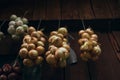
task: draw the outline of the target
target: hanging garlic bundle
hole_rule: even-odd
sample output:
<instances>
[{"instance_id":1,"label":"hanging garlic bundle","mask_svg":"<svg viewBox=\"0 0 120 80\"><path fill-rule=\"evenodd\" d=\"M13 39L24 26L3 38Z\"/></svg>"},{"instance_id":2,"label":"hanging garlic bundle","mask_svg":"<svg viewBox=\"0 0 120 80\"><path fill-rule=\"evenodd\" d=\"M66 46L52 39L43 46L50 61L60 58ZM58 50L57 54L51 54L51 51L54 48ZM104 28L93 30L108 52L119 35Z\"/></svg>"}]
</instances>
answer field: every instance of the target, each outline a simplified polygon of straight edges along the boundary
<instances>
[{"instance_id":1,"label":"hanging garlic bundle","mask_svg":"<svg viewBox=\"0 0 120 80\"><path fill-rule=\"evenodd\" d=\"M29 27L27 31L28 33L28 34L24 36L22 46L21 44L21 49L19 50L19 54L20 56L23 60L23 64L26 66L30 66L30 67L34 65L38 65L42 63L43 59L43 55L45 51L45 44L46 40L42 31L38 30L38 32L34 27L30 26L32 27Z\"/></svg>"},{"instance_id":2,"label":"hanging garlic bundle","mask_svg":"<svg viewBox=\"0 0 120 80\"><path fill-rule=\"evenodd\" d=\"M88 28L84 30L80 30L78 34L79 34L80 38L78 41L79 45L80 45L80 49L81 53L80 56L82 60L87 61L90 59L94 61L98 59L99 55L101 54L101 50L100 46L98 42L98 38L97 34L95 34L93 30L90 29L92 28Z\"/></svg>"},{"instance_id":3,"label":"hanging garlic bundle","mask_svg":"<svg viewBox=\"0 0 120 80\"><path fill-rule=\"evenodd\" d=\"M17 38L18 40L21 36L25 36L24 35L27 31L28 27L27 23L28 25L28 21L27 18L23 17L19 17L13 14L14 15L11 15L9 24L8 27L9 25L7 32L8 30L8 32L12 37L12 38L16 40Z\"/></svg>"},{"instance_id":4,"label":"hanging garlic bundle","mask_svg":"<svg viewBox=\"0 0 120 80\"><path fill-rule=\"evenodd\" d=\"M51 66L58 67L62 67L62 68L66 66L66 60L69 56L70 46L68 44L67 38L66 37L68 33L67 29L64 27L59 28L57 31L52 31L50 34L50 36L48 40L49 44L48 50L45 55L46 55L46 59L47 63L51 65Z\"/></svg>"}]
</instances>

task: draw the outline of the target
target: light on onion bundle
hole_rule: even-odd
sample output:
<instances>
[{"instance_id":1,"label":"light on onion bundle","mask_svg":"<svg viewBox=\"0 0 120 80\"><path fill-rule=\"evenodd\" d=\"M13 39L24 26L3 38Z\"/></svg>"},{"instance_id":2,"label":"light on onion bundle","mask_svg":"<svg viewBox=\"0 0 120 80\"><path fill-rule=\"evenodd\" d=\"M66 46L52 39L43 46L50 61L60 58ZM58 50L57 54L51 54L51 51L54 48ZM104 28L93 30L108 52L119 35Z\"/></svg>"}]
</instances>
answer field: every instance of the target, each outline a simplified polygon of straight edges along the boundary
<instances>
[{"instance_id":1,"label":"light on onion bundle","mask_svg":"<svg viewBox=\"0 0 120 80\"><path fill-rule=\"evenodd\" d=\"M78 33L80 37L78 41L78 42L80 46L81 53L80 54L81 59L85 61L92 60L94 61L98 59L98 57L101 53L101 49L99 44L98 41L98 35L94 33L94 31L90 28L88 28L84 30L80 30Z\"/></svg>"},{"instance_id":2,"label":"light on onion bundle","mask_svg":"<svg viewBox=\"0 0 120 80\"><path fill-rule=\"evenodd\" d=\"M69 56L70 46L68 45L68 41L66 37L67 37L68 32L66 28L64 27L59 28L57 31L52 31L50 34L50 36L48 40L49 44L49 46L48 51L44 54L46 55L46 59L47 63L54 67L61 67L62 68L66 66L66 60Z\"/></svg>"},{"instance_id":3,"label":"light on onion bundle","mask_svg":"<svg viewBox=\"0 0 120 80\"><path fill-rule=\"evenodd\" d=\"M36 65L38 65L42 63L44 58L43 58L45 50L45 46L46 38L43 36L45 36L42 31L38 30L38 32L34 27L30 26L32 27L28 27L27 31L28 33L24 36L22 45L21 46L21 50L20 48L19 54L23 61L24 66L26 66L30 67Z\"/></svg>"}]
</instances>

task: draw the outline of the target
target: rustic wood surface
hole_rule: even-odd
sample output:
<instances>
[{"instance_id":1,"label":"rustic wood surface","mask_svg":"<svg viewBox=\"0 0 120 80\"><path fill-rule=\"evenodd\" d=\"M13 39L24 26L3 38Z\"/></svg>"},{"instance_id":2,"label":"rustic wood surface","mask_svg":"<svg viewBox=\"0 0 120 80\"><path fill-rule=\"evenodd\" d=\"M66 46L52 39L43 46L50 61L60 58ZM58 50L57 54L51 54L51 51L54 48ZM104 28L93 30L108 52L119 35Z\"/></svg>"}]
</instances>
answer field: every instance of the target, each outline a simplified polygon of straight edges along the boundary
<instances>
[{"instance_id":1,"label":"rustic wood surface","mask_svg":"<svg viewBox=\"0 0 120 80\"><path fill-rule=\"evenodd\" d=\"M0 3L0 20L9 20L10 15L15 14L19 16L23 16L25 13L25 17L26 17L30 20L38 20L42 19L44 21L41 23L41 27L46 27L45 33L49 34L50 31L55 30L58 28L58 21L62 19L61 24L63 26L67 25L71 35L75 38L74 39L70 41L71 45L71 47L75 52L76 53L78 62L75 64L68 64L66 68L62 69L58 68L51 68L48 64L44 64L43 68L42 69L42 75L41 79L44 80L120 80L120 61L118 56L120 56L120 50L119 52L120 45L120 41L119 43L120 37L120 27L119 29L120 23L120 19L119 21L120 15L120 1L118 0L103 0L105 1L99 0L17 0L19 1L11 0L13 1L6 0L2 0ZM83 29L82 25L81 20L85 20L84 22L86 27L90 26L91 27L95 30L99 37L99 41L101 45L102 51L102 53L98 61L94 62L91 61L87 62L82 61L79 56L80 52L79 50L79 46L77 42L78 38L79 38L77 32L81 29ZM5 36L7 37L3 39L0 42L0 68L3 64L8 63L12 64L17 55L22 41L16 41L12 40L10 36ZM7 30L6 32L8 25L6 24L0 29L7 35ZM37 27L38 26L38 22L31 21L29 24ZM113 39L110 40L109 34L110 35L116 38L115 40ZM115 44L112 44L112 41L114 41L117 43L117 47ZM115 45L118 49L114 49ZM111 19L109 20L102 20L104 19ZM101 20L95 20L97 19L103 19ZM79 21L75 21L76 19ZM73 20L73 21L69 21L69 20ZM118 18L118 20L115 19Z\"/></svg>"},{"instance_id":2,"label":"rustic wood surface","mask_svg":"<svg viewBox=\"0 0 120 80\"><path fill-rule=\"evenodd\" d=\"M24 16L26 17L30 20L37 20L41 19L46 20L56 20L63 19L61 20L70 19L109 19L120 18L120 1L118 0L103 0L105 1L99 0L17 0L19 1L11 0L13 1L6 0L2 0L0 3L0 20L4 20L5 19L9 20L10 15L15 14L19 16L23 16L26 11L28 11L28 13Z\"/></svg>"}]
</instances>

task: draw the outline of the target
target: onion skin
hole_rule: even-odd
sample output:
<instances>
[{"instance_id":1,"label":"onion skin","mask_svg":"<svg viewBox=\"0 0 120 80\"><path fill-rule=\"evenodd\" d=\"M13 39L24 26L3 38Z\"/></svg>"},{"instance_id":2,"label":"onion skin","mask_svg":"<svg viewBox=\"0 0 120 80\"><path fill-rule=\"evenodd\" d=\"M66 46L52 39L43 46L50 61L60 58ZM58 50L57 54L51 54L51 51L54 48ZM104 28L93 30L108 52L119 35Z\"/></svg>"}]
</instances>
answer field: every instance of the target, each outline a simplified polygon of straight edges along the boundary
<instances>
[{"instance_id":1,"label":"onion skin","mask_svg":"<svg viewBox=\"0 0 120 80\"><path fill-rule=\"evenodd\" d=\"M92 38L94 39L92 40L98 41L98 36L96 34L92 34L91 37Z\"/></svg>"},{"instance_id":2,"label":"onion skin","mask_svg":"<svg viewBox=\"0 0 120 80\"><path fill-rule=\"evenodd\" d=\"M23 39L23 43L30 43L31 42L31 38L30 35L26 35Z\"/></svg>"},{"instance_id":3,"label":"onion skin","mask_svg":"<svg viewBox=\"0 0 120 80\"><path fill-rule=\"evenodd\" d=\"M34 60L36 61L34 61L36 65L37 65L41 64L44 59L42 58L44 57L39 56Z\"/></svg>"},{"instance_id":4,"label":"onion skin","mask_svg":"<svg viewBox=\"0 0 120 80\"><path fill-rule=\"evenodd\" d=\"M90 39L90 35L89 34L85 32L85 34L84 32L81 36L81 38L85 38Z\"/></svg>"},{"instance_id":5,"label":"onion skin","mask_svg":"<svg viewBox=\"0 0 120 80\"><path fill-rule=\"evenodd\" d=\"M45 52L45 48L41 46L37 46L36 51L37 49L38 54L41 55Z\"/></svg>"},{"instance_id":6,"label":"onion skin","mask_svg":"<svg viewBox=\"0 0 120 80\"><path fill-rule=\"evenodd\" d=\"M28 48L28 44L27 43L23 43L21 46L21 48Z\"/></svg>"},{"instance_id":7,"label":"onion skin","mask_svg":"<svg viewBox=\"0 0 120 80\"><path fill-rule=\"evenodd\" d=\"M64 35L65 37L68 33L68 32L66 28L64 27L62 27L58 29L58 33L60 33Z\"/></svg>"},{"instance_id":8,"label":"onion skin","mask_svg":"<svg viewBox=\"0 0 120 80\"><path fill-rule=\"evenodd\" d=\"M0 76L0 80L7 80L7 76L3 74L1 75Z\"/></svg>"},{"instance_id":9,"label":"onion skin","mask_svg":"<svg viewBox=\"0 0 120 80\"><path fill-rule=\"evenodd\" d=\"M36 37L31 37L31 41L30 42L34 44L37 44L38 40Z\"/></svg>"},{"instance_id":10,"label":"onion skin","mask_svg":"<svg viewBox=\"0 0 120 80\"><path fill-rule=\"evenodd\" d=\"M28 56L31 58L29 59L36 59L38 56L38 51L36 50L31 50L28 52Z\"/></svg>"},{"instance_id":11,"label":"onion skin","mask_svg":"<svg viewBox=\"0 0 120 80\"><path fill-rule=\"evenodd\" d=\"M50 36L57 35L59 33L56 31L52 31L50 34Z\"/></svg>"},{"instance_id":12,"label":"onion skin","mask_svg":"<svg viewBox=\"0 0 120 80\"><path fill-rule=\"evenodd\" d=\"M27 31L29 35L30 33L30 36L32 32L36 31L36 29L32 26L30 26Z\"/></svg>"},{"instance_id":13,"label":"onion skin","mask_svg":"<svg viewBox=\"0 0 120 80\"><path fill-rule=\"evenodd\" d=\"M20 57L23 58L23 59L28 57L28 50L25 48L21 48L19 52Z\"/></svg>"},{"instance_id":14,"label":"onion skin","mask_svg":"<svg viewBox=\"0 0 120 80\"><path fill-rule=\"evenodd\" d=\"M34 64L32 60L30 59L23 59L23 64L28 67L32 67Z\"/></svg>"},{"instance_id":15,"label":"onion skin","mask_svg":"<svg viewBox=\"0 0 120 80\"><path fill-rule=\"evenodd\" d=\"M52 64L56 64L57 62L55 56L53 54L49 54L46 58L47 63Z\"/></svg>"},{"instance_id":16,"label":"onion skin","mask_svg":"<svg viewBox=\"0 0 120 80\"><path fill-rule=\"evenodd\" d=\"M27 49L30 50L35 49L36 46L34 45L36 44L30 43L29 42Z\"/></svg>"},{"instance_id":17,"label":"onion skin","mask_svg":"<svg viewBox=\"0 0 120 80\"><path fill-rule=\"evenodd\" d=\"M44 37L40 37L40 41L43 41L41 42L46 43L46 39Z\"/></svg>"},{"instance_id":18,"label":"onion skin","mask_svg":"<svg viewBox=\"0 0 120 80\"><path fill-rule=\"evenodd\" d=\"M36 31L34 31L31 33L31 37L33 37L40 38L40 34Z\"/></svg>"},{"instance_id":19,"label":"onion skin","mask_svg":"<svg viewBox=\"0 0 120 80\"><path fill-rule=\"evenodd\" d=\"M58 47L62 46L62 42L63 42L62 38L58 37L56 37L51 40L51 44L56 45L54 46Z\"/></svg>"},{"instance_id":20,"label":"onion skin","mask_svg":"<svg viewBox=\"0 0 120 80\"><path fill-rule=\"evenodd\" d=\"M45 42L39 41L37 42L37 46L43 46L44 47L45 46L44 43Z\"/></svg>"},{"instance_id":21,"label":"onion skin","mask_svg":"<svg viewBox=\"0 0 120 80\"><path fill-rule=\"evenodd\" d=\"M81 30L78 32L79 36L83 34L85 31L83 30Z\"/></svg>"},{"instance_id":22,"label":"onion skin","mask_svg":"<svg viewBox=\"0 0 120 80\"><path fill-rule=\"evenodd\" d=\"M84 31L86 32L90 34L90 35L94 34L94 31L90 28L88 28Z\"/></svg>"},{"instance_id":23,"label":"onion skin","mask_svg":"<svg viewBox=\"0 0 120 80\"><path fill-rule=\"evenodd\" d=\"M10 64L4 64L2 67L3 72L6 73L10 73L12 70L12 68Z\"/></svg>"}]
</instances>

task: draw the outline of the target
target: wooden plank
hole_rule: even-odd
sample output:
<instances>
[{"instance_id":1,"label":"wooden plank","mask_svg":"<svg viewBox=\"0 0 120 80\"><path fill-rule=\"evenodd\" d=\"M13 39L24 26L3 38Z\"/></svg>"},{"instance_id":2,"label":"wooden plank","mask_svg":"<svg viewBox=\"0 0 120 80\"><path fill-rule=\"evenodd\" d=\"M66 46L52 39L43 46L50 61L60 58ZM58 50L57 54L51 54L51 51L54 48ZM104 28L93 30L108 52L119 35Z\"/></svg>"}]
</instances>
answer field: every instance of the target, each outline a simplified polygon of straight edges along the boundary
<instances>
[{"instance_id":1,"label":"wooden plank","mask_svg":"<svg viewBox=\"0 0 120 80\"><path fill-rule=\"evenodd\" d=\"M119 77L120 71L120 67L119 69L120 65L119 61L118 61L116 56L114 52L110 41L109 40L107 33L99 33L98 36L99 34L99 39L101 46L102 52L101 56L100 56L98 61L97 61L93 64L92 62L91 64L92 70L91 70L94 74L91 75L93 79L91 80L120 80L120 75Z\"/></svg>"},{"instance_id":2,"label":"wooden plank","mask_svg":"<svg viewBox=\"0 0 120 80\"><path fill-rule=\"evenodd\" d=\"M61 6L62 14L62 20L68 19L72 19L72 15L73 17L72 12L73 8L72 7L72 0L61 0L62 8Z\"/></svg>"},{"instance_id":3,"label":"wooden plank","mask_svg":"<svg viewBox=\"0 0 120 80\"><path fill-rule=\"evenodd\" d=\"M76 5L79 12L79 15L80 19L93 19L94 17L94 15L91 8L90 0L76 0Z\"/></svg>"},{"instance_id":4,"label":"wooden plank","mask_svg":"<svg viewBox=\"0 0 120 80\"><path fill-rule=\"evenodd\" d=\"M14 3L7 6L2 9L1 10L0 16L0 20L5 20L3 19L9 20L9 19L12 14L16 14L18 16L23 16L26 11L28 11L27 15L24 16L27 17L29 19L33 18L32 17L32 14L33 10L32 12L33 8L33 2L31 2L27 4L23 2L23 3L18 4L16 3L17 4Z\"/></svg>"},{"instance_id":5,"label":"wooden plank","mask_svg":"<svg viewBox=\"0 0 120 80\"><path fill-rule=\"evenodd\" d=\"M60 19L60 0L47 0L46 7L47 5L46 12L46 20L53 20Z\"/></svg>"},{"instance_id":6,"label":"wooden plank","mask_svg":"<svg viewBox=\"0 0 120 80\"><path fill-rule=\"evenodd\" d=\"M69 7L71 8L68 8L72 11L68 12L72 14L72 19L80 19L79 15L78 6L77 7L78 3L77 0L70 0L70 3L72 3Z\"/></svg>"},{"instance_id":7,"label":"wooden plank","mask_svg":"<svg viewBox=\"0 0 120 80\"><path fill-rule=\"evenodd\" d=\"M111 12L113 16L113 18L120 18L120 0L108 0L108 3L111 10Z\"/></svg>"},{"instance_id":8,"label":"wooden plank","mask_svg":"<svg viewBox=\"0 0 120 80\"><path fill-rule=\"evenodd\" d=\"M95 14L95 18L99 19L103 18L104 19L108 18L112 18L112 14L111 14L109 6L107 5L107 1L105 0L91 0L91 3L93 7L93 10Z\"/></svg>"},{"instance_id":9,"label":"wooden plank","mask_svg":"<svg viewBox=\"0 0 120 80\"><path fill-rule=\"evenodd\" d=\"M33 15L33 20L45 19L45 14L46 4L46 0L36 0L35 3L35 5Z\"/></svg>"},{"instance_id":10,"label":"wooden plank","mask_svg":"<svg viewBox=\"0 0 120 80\"><path fill-rule=\"evenodd\" d=\"M74 32L75 33L71 33L71 34L74 38L75 39L70 41L71 45L71 48L75 51L78 61L76 64L72 64L67 66L66 69L66 71L65 80L90 80L90 78L88 70L87 63L82 60L81 60L80 56L80 52L79 45L77 41L79 37L75 35L78 35L78 33Z\"/></svg>"}]
</instances>

